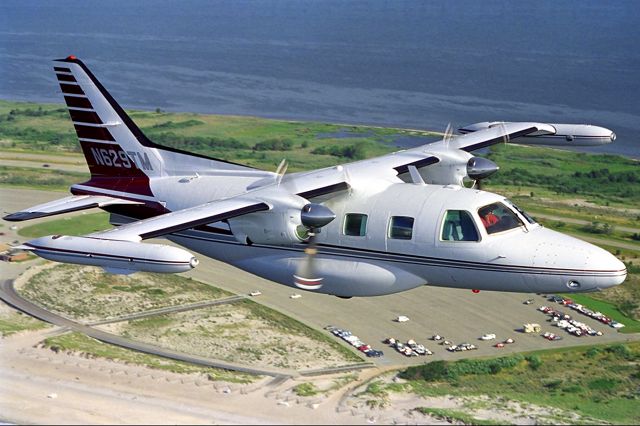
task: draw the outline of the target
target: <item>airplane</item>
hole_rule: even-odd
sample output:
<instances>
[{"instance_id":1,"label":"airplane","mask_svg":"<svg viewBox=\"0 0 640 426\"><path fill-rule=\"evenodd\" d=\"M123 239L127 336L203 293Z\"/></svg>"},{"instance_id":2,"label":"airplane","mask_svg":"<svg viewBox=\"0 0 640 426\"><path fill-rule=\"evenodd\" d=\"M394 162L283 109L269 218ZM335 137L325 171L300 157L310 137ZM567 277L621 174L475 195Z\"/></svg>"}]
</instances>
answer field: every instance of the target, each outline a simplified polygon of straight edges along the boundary
<instances>
[{"instance_id":1,"label":"airplane","mask_svg":"<svg viewBox=\"0 0 640 426\"><path fill-rule=\"evenodd\" d=\"M70 196L5 216L6 221L20 221L97 207L110 213L111 229L82 236L51 235L26 242L18 247L54 261L103 267L107 272L125 274L141 271L176 273L196 268L199 260L189 251L172 245L141 242L161 236L183 247L280 284L344 298L386 295L426 285L482 290L518 292L589 292L621 284L627 276L625 265L607 251L583 241L543 227L506 197L464 185L486 178L500 169L494 162L471 153L498 143L551 144L563 146L596 145L614 142L616 135L605 127L528 122L485 122L463 127L457 136L450 129L440 141L386 155L310 171L287 174L284 161L274 173L157 144L146 136L80 59L72 56L54 61L54 70L91 174L89 181L70 186Z\"/></svg>"}]
</instances>

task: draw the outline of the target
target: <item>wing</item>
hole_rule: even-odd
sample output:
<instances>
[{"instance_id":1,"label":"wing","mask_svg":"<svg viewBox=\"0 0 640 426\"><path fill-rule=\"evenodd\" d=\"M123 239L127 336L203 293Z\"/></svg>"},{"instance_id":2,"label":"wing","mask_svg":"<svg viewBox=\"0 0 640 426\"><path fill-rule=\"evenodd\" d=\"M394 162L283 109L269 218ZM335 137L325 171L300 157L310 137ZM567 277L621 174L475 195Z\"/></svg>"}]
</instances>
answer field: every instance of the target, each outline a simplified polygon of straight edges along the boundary
<instances>
[{"instance_id":1,"label":"wing","mask_svg":"<svg viewBox=\"0 0 640 426\"><path fill-rule=\"evenodd\" d=\"M454 137L448 140L444 139L418 147L375 158L361 161L364 163L372 163L383 164L401 174L408 172L409 165L418 169L438 163L448 154L459 150L467 153L517 138L538 132L554 131L552 127L545 123L519 122L517 123L505 123L501 126L497 126Z\"/></svg>"},{"instance_id":2,"label":"wing","mask_svg":"<svg viewBox=\"0 0 640 426\"><path fill-rule=\"evenodd\" d=\"M143 204L140 202L106 196L88 195L84 195L76 196L74 195L50 202L31 207L21 211L7 215L3 219L9 221L21 221L55 215L98 207L102 207L110 205L139 204Z\"/></svg>"},{"instance_id":3,"label":"wing","mask_svg":"<svg viewBox=\"0 0 640 426\"><path fill-rule=\"evenodd\" d=\"M445 185L450 184L462 185L465 178L470 178L474 180L488 176L498 170L498 166L490 160L472 156L472 151L532 134L544 134L553 130L550 125L542 123L523 122L521 123L504 123L470 133L444 139L418 147L344 165L344 169L354 177L359 177L360 182L364 182L372 176L394 182L398 179L405 182L437 184Z\"/></svg>"},{"instance_id":4,"label":"wing","mask_svg":"<svg viewBox=\"0 0 640 426\"><path fill-rule=\"evenodd\" d=\"M138 241L156 237L196 227L202 225L229 219L251 213L268 210L271 208L269 204L254 197L234 197L215 201L142 220L124 225L112 229L91 234L87 237L113 240Z\"/></svg>"},{"instance_id":5,"label":"wing","mask_svg":"<svg viewBox=\"0 0 640 426\"><path fill-rule=\"evenodd\" d=\"M141 240L179 231L201 225L235 217L246 214L271 209L270 205L258 199L250 197L236 197L208 203L128 224L110 230L79 237L56 235L38 238L27 242L17 247L32 252L43 258L60 262L99 266L110 272L127 274L137 271L168 273L184 272L196 266L199 262L188 252L180 248L159 244L140 243Z\"/></svg>"}]
</instances>

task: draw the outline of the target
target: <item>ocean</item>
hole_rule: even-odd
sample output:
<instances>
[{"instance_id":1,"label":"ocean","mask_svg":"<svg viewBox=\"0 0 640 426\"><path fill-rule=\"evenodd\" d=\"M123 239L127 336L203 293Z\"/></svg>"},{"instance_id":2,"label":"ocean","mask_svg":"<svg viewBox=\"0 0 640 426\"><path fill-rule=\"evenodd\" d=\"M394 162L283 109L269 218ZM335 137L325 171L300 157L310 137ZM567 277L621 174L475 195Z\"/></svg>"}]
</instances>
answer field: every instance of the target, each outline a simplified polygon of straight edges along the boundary
<instances>
[{"instance_id":1,"label":"ocean","mask_svg":"<svg viewBox=\"0 0 640 426\"><path fill-rule=\"evenodd\" d=\"M640 143L636 134L640 126L640 48L640 2L621 0L584 0L517 2L506 0L409 1L405 0L259 0L253 1L177 0L99 1L62 0L50 1L0 1L0 99L63 102L51 68L51 60L73 54L82 59L124 107L256 116L274 118L366 124L436 130L488 120L588 123L610 128L619 135L615 143L588 151L615 153L640 158Z\"/></svg>"}]
</instances>

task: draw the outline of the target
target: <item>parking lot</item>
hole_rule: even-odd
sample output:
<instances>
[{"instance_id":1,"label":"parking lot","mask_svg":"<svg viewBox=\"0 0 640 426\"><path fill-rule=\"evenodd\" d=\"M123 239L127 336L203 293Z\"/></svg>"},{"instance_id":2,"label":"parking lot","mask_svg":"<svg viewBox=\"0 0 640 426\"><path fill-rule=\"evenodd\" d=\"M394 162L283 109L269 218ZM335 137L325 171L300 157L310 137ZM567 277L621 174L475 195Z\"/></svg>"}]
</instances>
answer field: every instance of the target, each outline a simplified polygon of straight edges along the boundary
<instances>
[{"instance_id":1,"label":"parking lot","mask_svg":"<svg viewBox=\"0 0 640 426\"><path fill-rule=\"evenodd\" d=\"M190 273L195 277L235 292L247 294L258 289L261 293L255 300L288 314L318 329L323 329L329 325L348 331L363 343L384 352L384 356L365 358L382 367L391 366L414 365L437 359L459 359L471 356L482 356L567 346L593 344L628 340L636 337L622 334L592 318L580 315L579 320L602 332L602 336L588 336L576 337L565 332L550 322L548 316L537 309L541 306L554 304L541 295L516 293L482 292L476 294L471 291L426 286L406 292L380 297L344 299L302 291L269 282L215 261L203 259L201 265ZM406 356L383 342L390 337L405 343L412 339L434 353L430 356ZM478 348L470 351L450 351L430 338L438 333L454 344L466 343L474 345ZM521 329L525 323L540 323L542 332L525 334ZM547 331L562 335L563 340L549 341L540 335ZM498 349L493 346L510 338L515 342ZM325 329L326 334L348 346L352 345ZM480 339L484 334L495 333L496 339L484 341ZM290 299L291 294L301 294L300 298ZM396 321L401 316L406 316L408 321ZM523 303L530 298L531 304ZM571 310L557 305L567 311Z\"/></svg>"}]
</instances>

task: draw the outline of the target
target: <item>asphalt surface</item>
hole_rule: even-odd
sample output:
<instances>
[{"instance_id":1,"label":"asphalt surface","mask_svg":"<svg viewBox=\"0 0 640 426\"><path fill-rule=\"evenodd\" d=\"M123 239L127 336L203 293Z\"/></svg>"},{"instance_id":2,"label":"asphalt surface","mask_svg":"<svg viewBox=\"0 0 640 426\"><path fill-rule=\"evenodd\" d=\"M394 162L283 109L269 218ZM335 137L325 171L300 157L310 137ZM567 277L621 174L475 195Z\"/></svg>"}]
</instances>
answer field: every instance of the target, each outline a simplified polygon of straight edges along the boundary
<instances>
[{"instance_id":1,"label":"asphalt surface","mask_svg":"<svg viewBox=\"0 0 640 426\"><path fill-rule=\"evenodd\" d=\"M580 315L582 321L603 332L601 337L573 337L546 322L547 317L535 308L548 303L542 296L520 293L486 292L475 294L470 291L425 286L405 292L386 296L345 299L303 291L271 282L217 261L199 255L200 265L186 275L239 295L246 295L256 289L263 293L252 300L275 309L317 329L332 325L349 330L376 349L382 349L386 356L370 360L380 367L400 367L419 364L432 359L455 359L579 345L590 345L608 342L620 342L639 339L640 335L622 334L594 320ZM13 211L64 196L58 193L0 188L0 203L4 211ZM407 358L381 343L387 336L402 340L414 339L434 352L434 356ZM428 338L437 333L456 343L467 342L475 344L480 348L473 352L451 353ZM525 323L540 323L544 331L552 331L562 336L563 340L550 342L536 334L523 334L516 331ZM486 333L496 333L498 341L511 337L517 342L500 350L493 347L494 342L479 341L479 337ZM393 321L400 315L407 315L411 321L401 323ZM15 239L15 231L9 231L0 241ZM533 304L524 306L523 301L530 298L535 299ZM5 271L7 267L0 265L2 276L6 279ZM293 293L302 294L301 298L291 299ZM76 330L92 332L89 326ZM4 222L3 231L11 224ZM17 226L25 226L35 221L31 221ZM351 346L330 335L346 346ZM188 357L182 354L173 354L180 357ZM101 336L110 339L114 336ZM158 348L145 348L154 351Z\"/></svg>"}]
</instances>

